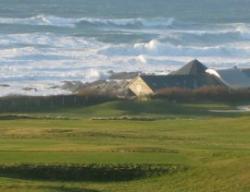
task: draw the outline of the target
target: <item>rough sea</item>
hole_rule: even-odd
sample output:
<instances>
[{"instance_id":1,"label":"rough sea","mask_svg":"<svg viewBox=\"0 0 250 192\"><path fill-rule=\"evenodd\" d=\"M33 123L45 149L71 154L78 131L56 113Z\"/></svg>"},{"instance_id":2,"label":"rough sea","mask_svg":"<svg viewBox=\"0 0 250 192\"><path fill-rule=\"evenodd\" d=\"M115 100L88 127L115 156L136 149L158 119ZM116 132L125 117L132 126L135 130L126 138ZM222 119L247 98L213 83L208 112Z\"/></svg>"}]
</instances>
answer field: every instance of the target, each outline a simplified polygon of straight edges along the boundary
<instances>
[{"instance_id":1,"label":"rough sea","mask_svg":"<svg viewBox=\"0 0 250 192\"><path fill-rule=\"evenodd\" d=\"M77 81L88 82L103 78L107 75L108 71L124 71L167 72L174 70L191 60L196 58L211 68L221 68L237 66L242 67L250 67L250 0L0 0L0 95L16 94L45 95L65 93L62 89L50 88L61 84L65 81Z\"/></svg>"}]
</instances>

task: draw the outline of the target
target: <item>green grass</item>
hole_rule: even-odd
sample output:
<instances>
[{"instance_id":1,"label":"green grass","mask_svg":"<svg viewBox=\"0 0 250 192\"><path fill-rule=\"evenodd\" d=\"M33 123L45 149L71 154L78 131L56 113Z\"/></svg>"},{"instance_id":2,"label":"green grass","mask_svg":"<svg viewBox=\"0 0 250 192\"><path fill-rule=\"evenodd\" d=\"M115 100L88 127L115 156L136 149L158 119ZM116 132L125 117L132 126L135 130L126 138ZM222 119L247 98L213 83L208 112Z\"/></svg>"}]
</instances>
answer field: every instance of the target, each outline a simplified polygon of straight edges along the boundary
<instances>
[{"instance_id":1,"label":"green grass","mask_svg":"<svg viewBox=\"0 0 250 192\"><path fill-rule=\"evenodd\" d=\"M55 118L60 119L66 118L77 119L99 117L111 117L132 116L139 116L146 117L148 116L157 118L184 117L197 117L210 116L214 117L219 115L220 116L227 116L231 117L233 114L215 114L208 111L211 110L225 110L234 109L237 104L233 103L205 102L181 103L171 102L166 100L160 99L155 99L147 101L133 101L129 100L115 101L104 102L99 104L93 105L95 104L84 106L65 107L59 106L54 108L43 106L42 111L36 107L34 108L30 107L29 110L25 109L18 108L16 114L15 112L9 113L5 113L3 109L1 109L0 120L9 119L8 115L12 116L11 118L13 119L13 115L17 114L23 116L30 116L34 118L47 119ZM235 114L234 115L239 116L239 114Z\"/></svg>"},{"instance_id":2,"label":"green grass","mask_svg":"<svg viewBox=\"0 0 250 192\"><path fill-rule=\"evenodd\" d=\"M134 166L146 165L163 167L167 165L185 167L186 169L161 175L135 179L127 181L111 181L86 180L82 179L74 180L67 179L63 181L36 177L24 177L26 171L13 174L1 174L0 179L0 192L83 192L135 192L139 191L150 192L236 192L250 192L250 122L249 113L213 113L208 111L212 109L233 109L236 105L228 103L173 103L162 100L152 100L150 101L115 101L84 107L67 108L44 112L24 112L8 114L12 116L11 120L2 118L0 122L0 166L12 166L17 167L27 163L30 167L49 166L57 166L66 167L70 165L87 166L93 164L104 167L111 167ZM90 120L94 117L121 117L130 116L131 120ZM152 117L153 121L144 121L144 117ZM25 118L15 118L18 114L26 115Z\"/></svg>"}]
</instances>

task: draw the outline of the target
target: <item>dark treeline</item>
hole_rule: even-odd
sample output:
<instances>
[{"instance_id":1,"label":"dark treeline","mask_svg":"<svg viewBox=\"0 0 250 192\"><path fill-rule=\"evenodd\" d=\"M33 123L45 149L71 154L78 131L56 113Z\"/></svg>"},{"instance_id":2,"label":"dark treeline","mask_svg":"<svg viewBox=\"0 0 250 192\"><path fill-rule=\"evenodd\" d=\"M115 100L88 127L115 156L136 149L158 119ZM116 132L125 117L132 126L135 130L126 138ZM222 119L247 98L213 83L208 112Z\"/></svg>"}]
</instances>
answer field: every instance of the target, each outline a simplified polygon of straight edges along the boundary
<instances>
[{"instance_id":1,"label":"dark treeline","mask_svg":"<svg viewBox=\"0 0 250 192\"><path fill-rule=\"evenodd\" d=\"M79 107L93 105L112 100L115 100L109 96L95 96L93 95L89 96L83 95L85 96L75 95L59 95L57 96L12 96L4 97L0 98L0 112L33 112L51 111L65 108L74 107Z\"/></svg>"},{"instance_id":2,"label":"dark treeline","mask_svg":"<svg viewBox=\"0 0 250 192\"><path fill-rule=\"evenodd\" d=\"M195 90L180 88L163 89L158 91L156 95L152 96L155 98L165 98L170 100L183 101L212 101L233 102L245 102L250 101L250 90L248 89L238 89L236 90L230 89L223 87L201 87L203 88L193 89Z\"/></svg>"}]
</instances>

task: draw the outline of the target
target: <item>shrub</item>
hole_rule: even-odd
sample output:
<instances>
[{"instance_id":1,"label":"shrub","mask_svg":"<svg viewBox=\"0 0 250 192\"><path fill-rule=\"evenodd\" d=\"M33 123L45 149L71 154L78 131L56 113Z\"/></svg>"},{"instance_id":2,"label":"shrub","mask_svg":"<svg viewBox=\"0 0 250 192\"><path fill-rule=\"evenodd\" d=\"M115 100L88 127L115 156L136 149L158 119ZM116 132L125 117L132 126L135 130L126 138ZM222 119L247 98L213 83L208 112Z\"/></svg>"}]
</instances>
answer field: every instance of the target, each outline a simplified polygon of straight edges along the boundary
<instances>
[{"instance_id":1,"label":"shrub","mask_svg":"<svg viewBox=\"0 0 250 192\"><path fill-rule=\"evenodd\" d=\"M235 90L226 88L227 87L223 87L217 86L219 87L213 86L209 86L211 87L203 87L191 90L192 89L176 88L170 88L159 90L154 97L166 98L170 100L183 101L208 101L206 100L213 101L222 101L235 102L250 101L250 90L248 89L239 89Z\"/></svg>"},{"instance_id":2,"label":"shrub","mask_svg":"<svg viewBox=\"0 0 250 192\"><path fill-rule=\"evenodd\" d=\"M14 96L4 97L0 98L0 112L22 112L51 111L67 107L79 107L92 105L101 103L107 101L113 100L114 98L106 96L94 95L87 96L87 95L60 95L56 96Z\"/></svg>"}]
</instances>

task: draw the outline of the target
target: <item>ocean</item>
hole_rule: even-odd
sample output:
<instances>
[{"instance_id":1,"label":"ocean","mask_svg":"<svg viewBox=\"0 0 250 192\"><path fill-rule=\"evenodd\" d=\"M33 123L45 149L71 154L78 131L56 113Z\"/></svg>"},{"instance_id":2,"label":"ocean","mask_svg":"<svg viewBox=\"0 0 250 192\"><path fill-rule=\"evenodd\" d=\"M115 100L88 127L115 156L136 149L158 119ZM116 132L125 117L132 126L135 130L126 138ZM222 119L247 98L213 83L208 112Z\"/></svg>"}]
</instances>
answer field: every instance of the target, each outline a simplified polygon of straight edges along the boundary
<instances>
[{"instance_id":1,"label":"ocean","mask_svg":"<svg viewBox=\"0 0 250 192\"><path fill-rule=\"evenodd\" d=\"M67 93L63 90L55 87L66 81L76 81L89 82L106 77L109 71L138 71L166 73L179 67L195 58L212 68L223 68L236 66L243 67L250 67L250 0L111 0L0 0L0 95L18 94L37 95L46 95Z\"/></svg>"}]
</instances>

